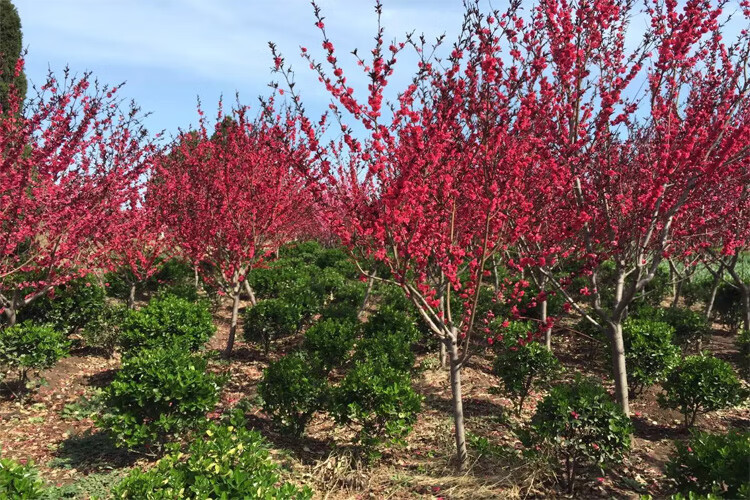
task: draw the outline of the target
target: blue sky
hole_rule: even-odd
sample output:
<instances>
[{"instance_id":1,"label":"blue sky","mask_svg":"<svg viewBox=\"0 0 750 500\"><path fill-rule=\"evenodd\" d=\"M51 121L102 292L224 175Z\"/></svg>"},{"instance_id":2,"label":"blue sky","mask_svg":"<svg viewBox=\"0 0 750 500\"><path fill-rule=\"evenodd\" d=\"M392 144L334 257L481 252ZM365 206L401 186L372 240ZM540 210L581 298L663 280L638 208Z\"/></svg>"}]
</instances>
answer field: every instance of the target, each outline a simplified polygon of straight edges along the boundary
<instances>
[{"instance_id":1,"label":"blue sky","mask_svg":"<svg viewBox=\"0 0 750 500\"><path fill-rule=\"evenodd\" d=\"M299 46L306 46L320 54L320 34L315 26L312 8L308 0L14 0L22 20L25 46L28 50L26 73L33 83L42 83L49 68L58 74L67 64L75 72L91 71L103 83L127 82L122 95L133 99L152 114L146 121L150 131L166 130L168 134L196 122L196 96L200 96L207 111L212 113L221 94L233 103L235 91L239 91L242 103L255 105L257 95L267 94L272 60L267 43L274 40L294 68L308 111L322 111L329 103L325 91L299 56ZM413 29L432 38L446 31L449 41L458 32L463 10L461 0L386 0L384 15L387 41ZM371 48L376 26L372 0L320 0L326 17L326 27L342 60L355 46L362 52ZM410 63L394 78L406 80L411 73ZM353 58L346 67L356 69Z\"/></svg>"},{"instance_id":2,"label":"blue sky","mask_svg":"<svg viewBox=\"0 0 750 500\"><path fill-rule=\"evenodd\" d=\"M75 72L91 71L100 81L112 84L126 82L122 95L139 103L144 111L152 112L145 123L152 132L165 130L168 135L197 122L196 99L199 95L209 116L213 116L220 95L233 104L236 91L244 104L256 105L258 95L267 95L272 59L267 44L273 40L295 68L298 85L308 110L313 117L326 109L329 99L317 77L300 57L299 46L308 47L315 54L322 55L320 32L314 26L313 9L307 0L13 0L21 15L25 46L28 50L26 73L32 83L42 83L49 68L58 74L67 64ZM363 55L372 47L377 24L372 0L319 0L326 19L326 27L349 78L359 95L367 90L365 78L348 52L357 47ZM408 30L423 33L430 39L446 32L449 44L456 38L463 12L462 0L384 0L383 24L386 28L386 40L403 37ZM392 82L394 89L402 88L413 74L415 60L400 60ZM628 36L636 43L646 21L643 16L635 16ZM481 0L484 7L505 7L505 0ZM730 39L742 27L735 22L726 29ZM732 1L725 12L737 10L738 1Z\"/></svg>"}]
</instances>

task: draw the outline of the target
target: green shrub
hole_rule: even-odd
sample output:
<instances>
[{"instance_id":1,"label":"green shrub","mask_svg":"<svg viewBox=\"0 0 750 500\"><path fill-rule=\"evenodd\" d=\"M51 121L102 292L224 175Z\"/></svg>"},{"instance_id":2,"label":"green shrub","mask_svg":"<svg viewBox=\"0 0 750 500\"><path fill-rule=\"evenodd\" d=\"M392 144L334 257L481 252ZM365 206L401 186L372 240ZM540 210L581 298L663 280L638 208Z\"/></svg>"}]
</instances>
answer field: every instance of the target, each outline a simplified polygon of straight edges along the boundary
<instances>
[{"instance_id":1,"label":"green shrub","mask_svg":"<svg viewBox=\"0 0 750 500\"><path fill-rule=\"evenodd\" d=\"M679 491L683 493L693 492L703 494L713 494L728 498L750 498L750 481L748 481L748 469L750 465L750 433L733 430L725 434L714 434L695 432L687 442L675 442L676 449L666 466L667 476L675 482Z\"/></svg>"},{"instance_id":2,"label":"green shrub","mask_svg":"<svg viewBox=\"0 0 750 500\"><path fill-rule=\"evenodd\" d=\"M267 355L273 341L296 333L300 326L301 318L300 311L296 304L287 301L283 299L267 299L246 310L244 317L243 333L246 341L259 343L263 345L264 351Z\"/></svg>"},{"instance_id":3,"label":"green shrub","mask_svg":"<svg viewBox=\"0 0 750 500\"><path fill-rule=\"evenodd\" d=\"M308 272L295 266L288 266L283 262L276 261L268 263L267 267L261 267L252 269L248 276L249 283L258 299L279 298L284 291L292 286L299 279Z\"/></svg>"},{"instance_id":4,"label":"green shrub","mask_svg":"<svg viewBox=\"0 0 750 500\"><path fill-rule=\"evenodd\" d=\"M358 430L357 439L367 450L371 450L386 439L394 443L400 443L411 430L421 408L421 398L412 387L409 374L389 366L373 362L357 362L339 385L333 388L329 410L338 424L357 426Z\"/></svg>"},{"instance_id":5,"label":"green shrub","mask_svg":"<svg viewBox=\"0 0 750 500\"><path fill-rule=\"evenodd\" d=\"M160 286L155 294L154 298L162 299L168 296L179 298L193 303L199 301L198 290L195 286L194 282L180 282L173 284Z\"/></svg>"},{"instance_id":6,"label":"green shrub","mask_svg":"<svg viewBox=\"0 0 750 500\"><path fill-rule=\"evenodd\" d=\"M179 284L194 283L195 272L192 264L179 258L170 258L162 262L159 268L151 277L148 281L147 289L153 291L164 285L169 286Z\"/></svg>"},{"instance_id":7,"label":"green shrub","mask_svg":"<svg viewBox=\"0 0 750 500\"><path fill-rule=\"evenodd\" d=\"M279 295L279 299L283 300L290 304L294 304L301 316L301 321L307 321L320 311L325 301L326 297L313 292L314 276L321 272L316 266L307 266L294 269L296 273L290 281L285 282L283 287Z\"/></svg>"},{"instance_id":8,"label":"green shrub","mask_svg":"<svg viewBox=\"0 0 750 500\"><path fill-rule=\"evenodd\" d=\"M662 386L665 392L659 395L659 402L662 407L679 409L683 415L685 428L692 427L698 414L733 406L742 401L747 396L731 366L726 362L709 355L703 354L684 358L679 364L667 377Z\"/></svg>"},{"instance_id":9,"label":"green shrub","mask_svg":"<svg viewBox=\"0 0 750 500\"><path fill-rule=\"evenodd\" d=\"M414 306L401 287L389 284L383 284L378 286L376 294L380 297L380 302L382 307L387 307L415 316Z\"/></svg>"},{"instance_id":10,"label":"green shrub","mask_svg":"<svg viewBox=\"0 0 750 500\"><path fill-rule=\"evenodd\" d=\"M136 468L112 490L113 498L139 500L194 499L239 499L300 500L312 498L312 491L306 487L301 489L289 483L282 482L276 464L271 460L267 444L258 432L247 430L245 422L238 413L226 424L210 423L200 438L192 441L186 453L175 450L166 456L153 468L145 473Z\"/></svg>"},{"instance_id":11,"label":"green shrub","mask_svg":"<svg viewBox=\"0 0 750 500\"><path fill-rule=\"evenodd\" d=\"M319 304L323 304L332 299L335 292L343 286L346 280L339 272L331 268L324 268L326 269L316 270L311 276L310 287L307 292L314 294Z\"/></svg>"},{"instance_id":12,"label":"green shrub","mask_svg":"<svg viewBox=\"0 0 750 500\"><path fill-rule=\"evenodd\" d=\"M33 463L21 464L13 460L0 458L0 498L11 500L31 500L43 498L44 490L44 483L38 476L38 471L34 468Z\"/></svg>"},{"instance_id":13,"label":"green shrub","mask_svg":"<svg viewBox=\"0 0 750 500\"><path fill-rule=\"evenodd\" d=\"M643 389L661 381L666 375L677 363L679 359L679 348L672 343L674 330L668 323L646 319L628 318L623 325L623 339L628 370L627 375L630 392L635 395L641 393Z\"/></svg>"},{"instance_id":14,"label":"green shrub","mask_svg":"<svg viewBox=\"0 0 750 500\"><path fill-rule=\"evenodd\" d=\"M315 263L319 256L324 251L320 244L313 240L308 241L291 243L283 246L279 249L279 255L280 259L291 260L295 260L309 264Z\"/></svg>"},{"instance_id":15,"label":"green shrub","mask_svg":"<svg viewBox=\"0 0 750 500\"><path fill-rule=\"evenodd\" d=\"M125 306L105 305L100 314L85 325L81 333L85 346L100 350L105 353L107 357L111 357L115 349L120 343L120 337L122 324L127 316L129 311Z\"/></svg>"},{"instance_id":16,"label":"green shrub","mask_svg":"<svg viewBox=\"0 0 750 500\"><path fill-rule=\"evenodd\" d=\"M529 433L521 437L527 446L538 446L542 453L549 454L555 464L564 466L563 474L569 493L574 490L575 481L583 467L594 465L601 467L620 460L630 447L632 428L630 420L599 383L578 378L575 382L553 387L550 392L539 404L531 421Z\"/></svg>"},{"instance_id":17,"label":"green shrub","mask_svg":"<svg viewBox=\"0 0 750 500\"><path fill-rule=\"evenodd\" d=\"M55 330L50 325L36 325L28 321L14 326L0 329L0 365L7 373L12 371L17 374L19 383L26 384L28 380L28 373L31 369L37 372L51 367L60 359L68 354L69 344L64 334Z\"/></svg>"},{"instance_id":18,"label":"green shrub","mask_svg":"<svg viewBox=\"0 0 750 500\"><path fill-rule=\"evenodd\" d=\"M643 319L648 319L663 322L669 324L674 330L674 340L677 345L684 346L698 345L701 342L710 334L710 328L708 322L703 314L686 308L661 308L645 307L637 310L637 317Z\"/></svg>"},{"instance_id":19,"label":"green shrub","mask_svg":"<svg viewBox=\"0 0 750 500\"><path fill-rule=\"evenodd\" d=\"M353 321L330 319L324 319L307 328L304 338L303 349L320 362L322 369L327 373L343 364L348 358L356 340L357 332L357 325Z\"/></svg>"},{"instance_id":20,"label":"green shrub","mask_svg":"<svg viewBox=\"0 0 750 500\"><path fill-rule=\"evenodd\" d=\"M550 381L561 369L560 363L551 351L537 341L527 342L519 341L513 338L504 340L493 365L493 372L502 380L504 388L510 399L514 400L516 415L520 415L524 403L532 388Z\"/></svg>"},{"instance_id":21,"label":"green shrub","mask_svg":"<svg viewBox=\"0 0 750 500\"><path fill-rule=\"evenodd\" d=\"M43 323L52 325L55 329L67 335L75 333L89 322L96 319L104 307L105 301L105 292L93 275L75 279L55 288L54 292L38 299L19 312L18 321L22 322L31 320L39 324Z\"/></svg>"},{"instance_id":22,"label":"green shrub","mask_svg":"<svg viewBox=\"0 0 750 500\"><path fill-rule=\"evenodd\" d=\"M97 419L98 424L111 434L119 447L137 448L142 445L158 446L170 438L190 429L205 418L206 413L212 410L218 401L220 388L225 381L224 377L206 372L207 360L185 351L180 345L170 348L144 349L135 356L127 358L111 385L105 389L103 397L103 414Z\"/></svg>"},{"instance_id":23,"label":"green shrub","mask_svg":"<svg viewBox=\"0 0 750 500\"><path fill-rule=\"evenodd\" d=\"M357 321L358 314L365 297L367 285L365 283L357 281L345 281L340 287L336 289L333 299L326 304L320 311L323 318L331 318L335 319Z\"/></svg>"},{"instance_id":24,"label":"green shrub","mask_svg":"<svg viewBox=\"0 0 750 500\"><path fill-rule=\"evenodd\" d=\"M398 371L408 371L413 368L415 356L411 349L418 337L418 332L412 319L406 314L388 307L382 307L374 313L362 327L363 334L355 353L355 359L365 361L365 360L389 366Z\"/></svg>"},{"instance_id":25,"label":"green shrub","mask_svg":"<svg viewBox=\"0 0 750 500\"><path fill-rule=\"evenodd\" d=\"M286 356L275 362L271 363L264 373L258 389L260 395L263 401L263 409L282 430L288 431L296 436L300 436L316 411L324 407L327 388L326 379L319 366L316 365L317 360L312 359L302 352L298 352Z\"/></svg>"},{"instance_id":26,"label":"green shrub","mask_svg":"<svg viewBox=\"0 0 750 500\"><path fill-rule=\"evenodd\" d=\"M147 306L129 313L122 323L121 344L125 352L136 351L143 348L164 347L178 344L184 348L194 351L201 349L214 333L215 329L210 312L206 304L202 303L192 303L186 300L172 296L165 296L152 299Z\"/></svg>"}]
</instances>

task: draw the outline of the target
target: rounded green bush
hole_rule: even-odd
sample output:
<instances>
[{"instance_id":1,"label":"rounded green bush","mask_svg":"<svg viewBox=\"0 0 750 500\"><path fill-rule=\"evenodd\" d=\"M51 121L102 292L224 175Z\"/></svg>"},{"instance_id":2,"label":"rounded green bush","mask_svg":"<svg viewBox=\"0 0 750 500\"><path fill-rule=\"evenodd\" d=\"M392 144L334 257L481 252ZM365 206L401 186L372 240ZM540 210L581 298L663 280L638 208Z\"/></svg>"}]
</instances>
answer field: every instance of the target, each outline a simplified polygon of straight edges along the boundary
<instances>
[{"instance_id":1,"label":"rounded green bush","mask_svg":"<svg viewBox=\"0 0 750 500\"><path fill-rule=\"evenodd\" d=\"M368 361L356 363L339 385L333 388L329 410L338 424L358 426L358 441L370 450L385 439L398 444L411 430L416 420L421 407L422 398L413 389L409 373L398 370L390 366Z\"/></svg>"},{"instance_id":2,"label":"rounded green bush","mask_svg":"<svg viewBox=\"0 0 750 500\"><path fill-rule=\"evenodd\" d=\"M316 411L324 407L327 388L327 381L316 361L311 359L302 351L285 356L276 362L271 363L264 373L258 389L260 395L263 401L263 408L278 426L296 436L300 436Z\"/></svg>"},{"instance_id":3,"label":"rounded green bush","mask_svg":"<svg viewBox=\"0 0 750 500\"><path fill-rule=\"evenodd\" d=\"M564 464L564 476L569 492L573 491L576 477L583 467L591 465L603 466L620 460L631 446L632 422L598 382L580 379L573 382L554 386L549 394L540 402L531 421L529 433L523 438L526 446L538 446L541 451L549 454L557 465Z\"/></svg>"},{"instance_id":4,"label":"rounded green bush","mask_svg":"<svg viewBox=\"0 0 750 500\"><path fill-rule=\"evenodd\" d=\"M411 317L404 313L389 307L381 307L362 325L362 338L358 344L354 357L357 360L383 364L391 367L398 371L408 371L412 369L415 361L415 356L412 350L412 346L418 338L419 334L414 322Z\"/></svg>"},{"instance_id":5,"label":"rounded green bush","mask_svg":"<svg viewBox=\"0 0 750 500\"><path fill-rule=\"evenodd\" d=\"M331 268L325 268L320 270L316 270L311 276L311 281L308 293L312 293L316 296L319 303L323 304L332 299L335 292L343 286L346 280L339 272Z\"/></svg>"},{"instance_id":6,"label":"rounded green bush","mask_svg":"<svg viewBox=\"0 0 750 500\"><path fill-rule=\"evenodd\" d=\"M168 295L152 299L147 306L129 313L122 324L121 339L121 346L126 353L134 353L143 348L164 347L179 345L189 350L194 351L201 349L214 333L215 329L211 314L206 304L202 303L193 303L187 300Z\"/></svg>"},{"instance_id":7,"label":"rounded green bush","mask_svg":"<svg viewBox=\"0 0 750 500\"><path fill-rule=\"evenodd\" d=\"M750 481L748 481L748 469L750 462L750 432L733 430L725 434L694 433L687 442L675 441L676 450L665 467L667 475L676 485L679 491L683 493L695 492L706 495L713 494L728 498L750 498Z\"/></svg>"},{"instance_id":8,"label":"rounded green bush","mask_svg":"<svg viewBox=\"0 0 750 500\"><path fill-rule=\"evenodd\" d=\"M105 290L100 286L96 277L91 275L75 279L55 288L53 292L38 299L19 312L18 322L23 322L27 320L31 320L39 324L43 323L52 325L55 329L67 335L73 334L90 322L96 319L105 305Z\"/></svg>"},{"instance_id":9,"label":"rounded green bush","mask_svg":"<svg viewBox=\"0 0 750 500\"><path fill-rule=\"evenodd\" d=\"M293 334L298 331L301 320L300 310L295 304L283 299L267 299L246 310L244 318L243 333L246 341L259 343L263 345L265 354L267 354L273 341Z\"/></svg>"},{"instance_id":10,"label":"rounded green bush","mask_svg":"<svg viewBox=\"0 0 750 500\"><path fill-rule=\"evenodd\" d=\"M13 460L0 458L0 498L12 500L33 500L42 498L44 494L44 483L38 476L38 471L34 468L33 463L21 464Z\"/></svg>"},{"instance_id":11,"label":"rounded green bush","mask_svg":"<svg viewBox=\"0 0 750 500\"><path fill-rule=\"evenodd\" d=\"M680 410L684 418L684 424L686 428L692 427L698 414L725 408L738 404L747 396L730 364L712 356L702 354L684 358L679 364L667 377L662 386L665 392L659 395L659 402L662 407Z\"/></svg>"},{"instance_id":12,"label":"rounded green bush","mask_svg":"<svg viewBox=\"0 0 750 500\"><path fill-rule=\"evenodd\" d=\"M114 498L138 500L187 499L202 500L211 498L220 499L241 499L303 500L311 498L312 492L308 487L300 488L282 481L276 464L271 460L268 445L258 432L247 430L246 423L240 414L235 414L228 423L210 423L199 438L192 441L185 453L175 450L166 456L153 468L146 472L135 469L114 488L112 494Z\"/></svg>"},{"instance_id":13,"label":"rounded green bush","mask_svg":"<svg viewBox=\"0 0 750 500\"><path fill-rule=\"evenodd\" d=\"M347 360L356 340L357 332L357 325L353 321L330 319L323 319L308 328L304 335L303 349L320 362L322 369L327 373L340 366Z\"/></svg>"},{"instance_id":14,"label":"rounded green bush","mask_svg":"<svg viewBox=\"0 0 750 500\"><path fill-rule=\"evenodd\" d=\"M674 330L673 340L678 345L686 347L697 344L707 337L710 332L709 324L704 315L696 311L685 308L660 308L644 307L637 311L638 318L663 322L669 324Z\"/></svg>"},{"instance_id":15,"label":"rounded green bush","mask_svg":"<svg viewBox=\"0 0 750 500\"><path fill-rule=\"evenodd\" d=\"M288 260L295 260L309 264L315 263L320 255L324 250L318 241L310 240L309 241L297 242L292 243L282 246L279 250L279 255L281 259Z\"/></svg>"},{"instance_id":16,"label":"rounded green bush","mask_svg":"<svg viewBox=\"0 0 750 500\"><path fill-rule=\"evenodd\" d=\"M623 338L627 365L628 369L627 373L629 390L634 395L641 393L643 389L663 380L666 375L679 361L679 348L672 343L674 330L670 325L664 322L646 319L628 318L623 325Z\"/></svg>"},{"instance_id":17,"label":"rounded green bush","mask_svg":"<svg viewBox=\"0 0 750 500\"><path fill-rule=\"evenodd\" d=\"M120 337L122 325L129 312L126 306L105 305L98 317L86 324L81 333L85 345L88 347L101 350L110 358L114 352L115 348L122 342Z\"/></svg>"},{"instance_id":18,"label":"rounded green bush","mask_svg":"<svg viewBox=\"0 0 750 500\"><path fill-rule=\"evenodd\" d=\"M294 282L306 276L306 271L294 266L287 265L282 261L269 262L267 267L261 267L252 269L248 275L248 281L258 299L263 299L278 298L284 291L292 286Z\"/></svg>"},{"instance_id":19,"label":"rounded green bush","mask_svg":"<svg viewBox=\"0 0 750 500\"><path fill-rule=\"evenodd\" d=\"M551 351L537 341L527 342L511 339L503 342L493 364L493 371L502 381L506 392L515 403L517 416L522 411L524 402L533 388L541 384L549 382L561 369L559 361Z\"/></svg>"},{"instance_id":20,"label":"rounded green bush","mask_svg":"<svg viewBox=\"0 0 750 500\"><path fill-rule=\"evenodd\" d=\"M359 310L363 302L366 293L367 283L356 281L346 281L334 291L333 298L321 309L321 316L324 318L335 318L335 319L356 321L358 316Z\"/></svg>"},{"instance_id":21,"label":"rounded green bush","mask_svg":"<svg viewBox=\"0 0 750 500\"><path fill-rule=\"evenodd\" d=\"M132 448L147 445L157 447L169 439L193 427L204 419L207 412L211 411L218 401L220 389L226 378L206 372L207 363L205 359L185 351L182 347L143 349L135 356L126 358L121 369L103 393L103 414L97 419L99 425L110 433L118 446Z\"/></svg>"},{"instance_id":22,"label":"rounded green bush","mask_svg":"<svg viewBox=\"0 0 750 500\"><path fill-rule=\"evenodd\" d=\"M16 372L19 383L26 383L28 379L28 373L31 369L37 372L51 367L59 360L68 354L69 344L64 334L47 325L36 325L28 321L14 326L0 329L0 366L7 372Z\"/></svg>"}]
</instances>

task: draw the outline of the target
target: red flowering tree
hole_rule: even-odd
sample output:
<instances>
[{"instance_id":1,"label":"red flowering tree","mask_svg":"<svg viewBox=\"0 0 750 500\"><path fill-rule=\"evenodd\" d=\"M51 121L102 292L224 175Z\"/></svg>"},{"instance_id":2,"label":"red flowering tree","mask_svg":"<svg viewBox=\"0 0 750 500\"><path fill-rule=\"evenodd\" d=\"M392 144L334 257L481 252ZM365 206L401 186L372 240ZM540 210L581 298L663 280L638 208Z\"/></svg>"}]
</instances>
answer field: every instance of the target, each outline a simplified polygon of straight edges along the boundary
<instances>
[{"instance_id":1,"label":"red flowering tree","mask_svg":"<svg viewBox=\"0 0 750 500\"><path fill-rule=\"evenodd\" d=\"M19 310L50 291L54 287L80 275L84 275L105 262L111 245L110 228L121 208L136 197L141 176L146 172L152 151L146 132L140 125L138 108L132 108L122 113L116 87L99 86L87 76L72 79L66 71L62 81L50 76L36 97L23 105L15 94L10 98L8 107L0 118L0 306L7 324L14 324ZM16 71L23 67L20 60Z\"/></svg>"},{"instance_id":2,"label":"red flowering tree","mask_svg":"<svg viewBox=\"0 0 750 500\"><path fill-rule=\"evenodd\" d=\"M133 309L138 284L144 282L159 269L159 265L169 254L172 250L172 245L160 223L160 219L156 215L154 207L149 203L145 204L139 203L137 205L123 208L118 214L116 223L111 226L111 235L112 247L109 256L110 271L119 271L123 273L125 281L129 288L128 307Z\"/></svg>"},{"instance_id":3,"label":"red flowering tree","mask_svg":"<svg viewBox=\"0 0 750 500\"><path fill-rule=\"evenodd\" d=\"M231 354L236 333L240 295L248 273L282 244L293 239L310 218L305 185L300 175L300 165L306 158L304 150L296 148L294 120L278 114L267 107L258 119L248 119L246 108L238 108L228 119L220 113L214 129L210 134L205 119L201 118L199 130L182 134L156 165L148 196L158 209L160 218L178 247L193 262L199 265L206 278L211 280L233 300L231 326L226 351L227 357Z\"/></svg>"},{"instance_id":4,"label":"red flowering tree","mask_svg":"<svg viewBox=\"0 0 750 500\"><path fill-rule=\"evenodd\" d=\"M465 466L467 458L463 412L461 372L471 354L471 342L484 328L476 313L481 283L489 276L492 258L527 233L536 207L562 194L565 184L561 182L540 138L535 136L533 117L540 111L534 87L544 69L521 61L518 30L524 25L514 6L504 15L485 17L473 8L467 12L461 36L447 60L431 60L427 43L407 40L421 57L414 83L403 89L392 106L385 103L384 93L398 56L407 44L384 45L382 28L378 33L371 60L357 59L370 80L366 98L358 100L338 60L332 42L328 39L320 9L315 9L329 71L302 50L334 99L331 110L342 131L342 142L317 146L317 168L313 173L325 186L334 229L353 254L376 259L388 267L392 281L401 286L448 353L458 465ZM353 119L365 133L362 138L345 122ZM314 137L311 122L302 117L302 129ZM283 69L282 56L275 54L277 69ZM292 84L290 71L282 72Z\"/></svg>"},{"instance_id":5,"label":"red flowering tree","mask_svg":"<svg viewBox=\"0 0 750 500\"><path fill-rule=\"evenodd\" d=\"M572 181L562 207L564 216L548 232L547 255L578 262L590 285L580 290L583 300L575 299L550 272L549 277L574 308L606 333L611 344L616 395L624 410L629 411L622 324L633 301L655 275L663 259L699 243L712 218L704 216L707 198L726 208L727 197L741 189L739 170L747 162L750 128L748 97L748 33L743 31L731 45L722 42L721 7L706 1L689 1L680 9L675 1L651 2L646 12L651 24L638 47L631 52L625 49L631 3L612 0L598 2L542 0L532 23L535 36L546 42L540 56L550 75L541 82L546 143L552 148L556 162L568 169ZM613 281L604 283L605 267L614 265Z\"/></svg>"}]
</instances>

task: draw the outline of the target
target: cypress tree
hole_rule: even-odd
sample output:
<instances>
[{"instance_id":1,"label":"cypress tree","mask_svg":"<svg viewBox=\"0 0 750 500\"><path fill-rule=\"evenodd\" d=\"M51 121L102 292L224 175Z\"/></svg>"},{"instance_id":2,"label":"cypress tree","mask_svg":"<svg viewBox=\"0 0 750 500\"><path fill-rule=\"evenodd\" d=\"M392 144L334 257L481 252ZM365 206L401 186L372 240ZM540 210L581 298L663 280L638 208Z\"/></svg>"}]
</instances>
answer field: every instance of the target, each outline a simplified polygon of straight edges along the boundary
<instances>
[{"instance_id":1,"label":"cypress tree","mask_svg":"<svg viewBox=\"0 0 750 500\"><path fill-rule=\"evenodd\" d=\"M17 78L14 73L17 60L21 57L22 49L22 40L21 21L16 8L10 0L0 0L0 108L3 108L8 98L10 84L15 84L16 89L22 100L25 99L27 87L26 75L22 72Z\"/></svg>"}]
</instances>

